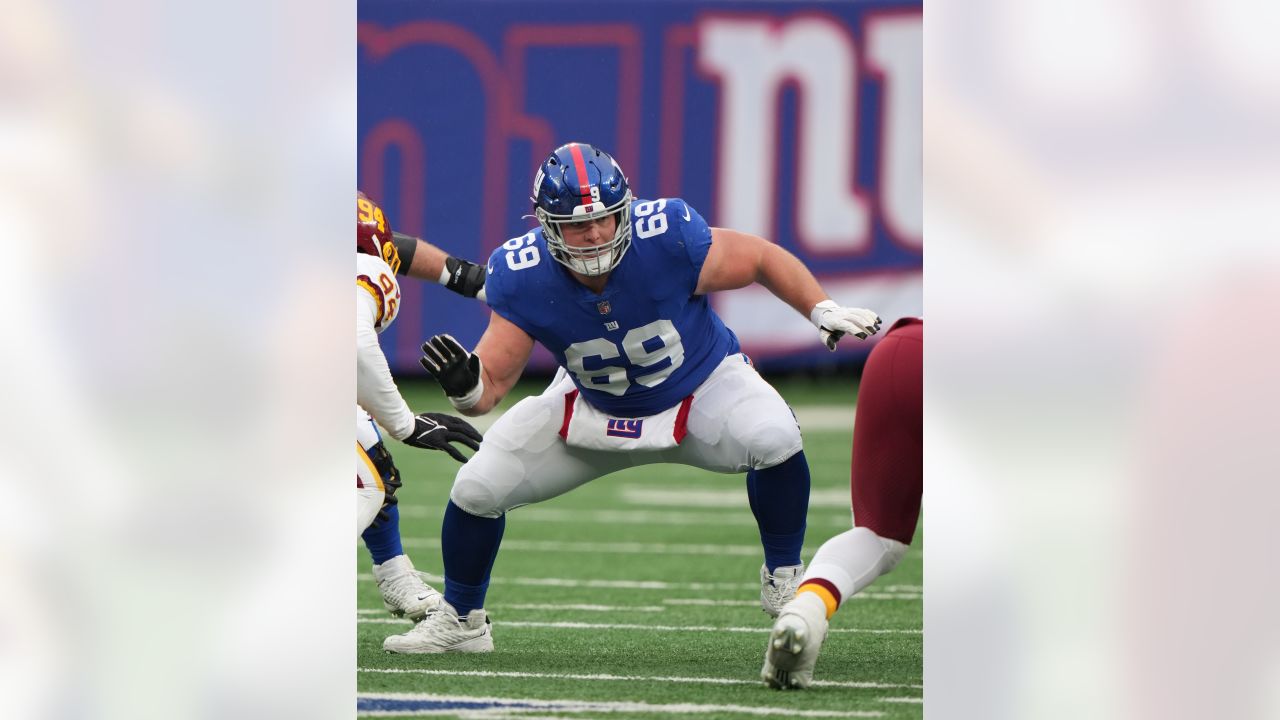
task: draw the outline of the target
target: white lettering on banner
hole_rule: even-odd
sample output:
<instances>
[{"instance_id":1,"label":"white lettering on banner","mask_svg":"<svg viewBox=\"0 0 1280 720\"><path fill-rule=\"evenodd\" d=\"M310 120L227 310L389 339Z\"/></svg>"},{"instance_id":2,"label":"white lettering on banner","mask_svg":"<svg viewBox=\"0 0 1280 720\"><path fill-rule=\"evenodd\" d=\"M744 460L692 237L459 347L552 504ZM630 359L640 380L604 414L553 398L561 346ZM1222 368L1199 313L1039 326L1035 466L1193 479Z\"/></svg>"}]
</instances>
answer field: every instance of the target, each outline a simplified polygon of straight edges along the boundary
<instances>
[{"instance_id":1,"label":"white lettering on banner","mask_svg":"<svg viewBox=\"0 0 1280 720\"><path fill-rule=\"evenodd\" d=\"M799 18L778 26L768 19L710 18L700 23L699 67L720 79L721 97L718 161L717 223L768 238L772 233L774 196L787 190L776 186L778 102L784 82L794 81L799 87L797 227L801 242L821 252L856 252L866 248L870 240L870 203L854 189L857 66L853 39L843 27L828 19L813 17Z\"/></svg>"},{"instance_id":2,"label":"white lettering on banner","mask_svg":"<svg viewBox=\"0 0 1280 720\"><path fill-rule=\"evenodd\" d=\"M746 288L717 294L715 309L726 325L732 328L746 351L750 353L809 350L822 347L813 325L787 305L778 301L769 290L758 284ZM844 278L825 278L822 285L838 303L874 309L884 321L880 335L899 317L921 316L923 288L921 273L874 274ZM861 343L855 338L846 338L840 342L841 347Z\"/></svg>"},{"instance_id":3,"label":"white lettering on banner","mask_svg":"<svg viewBox=\"0 0 1280 720\"><path fill-rule=\"evenodd\" d=\"M896 241L916 249L921 248L923 232L922 197L922 24L920 16L895 13L868 17L866 28L868 64L869 70L882 76L883 100L882 152L879 188L884 223Z\"/></svg>"}]
</instances>

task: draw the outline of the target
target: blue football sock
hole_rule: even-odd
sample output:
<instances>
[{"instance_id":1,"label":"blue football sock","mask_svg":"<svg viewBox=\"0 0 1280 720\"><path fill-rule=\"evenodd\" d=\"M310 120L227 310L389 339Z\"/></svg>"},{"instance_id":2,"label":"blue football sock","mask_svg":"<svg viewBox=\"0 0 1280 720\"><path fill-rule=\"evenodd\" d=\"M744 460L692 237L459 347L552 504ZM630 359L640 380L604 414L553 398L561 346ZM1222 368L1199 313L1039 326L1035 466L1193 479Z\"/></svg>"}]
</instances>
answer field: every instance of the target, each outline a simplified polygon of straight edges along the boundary
<instances>
[{"instance_id":1,"label":"blue football sock","mask_svg":"<svg viewBox=\"0 0 1280 720\"><path fill-rule=\"evenodd\" d=\"M777 567L796 565L801 561L800 555L804 540L810 488L810 473L805 455L802 450L784 462L771 468L747 471L747 486L749 503L758 525L765 556L765 563L771 574Z\"/></svg>"},{"instance_id":2,"label":"blue football sock","mask_svg":"<svg viewBox=\"0 0 1280 720\"><path fill-rule=\"evenodd\" d=\"M505 528L505 515L495 518L484 518L469 514L450 501L447 505L442 526L442 549L445 578L444 598L457 610L460 617L464 617L473 609L483 607L491 572Z\"/></svg>"},{"instance_id":3,"label":"blue football sock","mask_svg":"<svg viewBox=\"0 0 1280 720\"><path fill-rule=\"evenodd\" d=\"M392 505L384 508L386 517L377 519L362 533L362 538L372 557L374 564L380 565L393 558L404 553L399 530L399 514L397 505Z\"/></svg>"}]
</instances>

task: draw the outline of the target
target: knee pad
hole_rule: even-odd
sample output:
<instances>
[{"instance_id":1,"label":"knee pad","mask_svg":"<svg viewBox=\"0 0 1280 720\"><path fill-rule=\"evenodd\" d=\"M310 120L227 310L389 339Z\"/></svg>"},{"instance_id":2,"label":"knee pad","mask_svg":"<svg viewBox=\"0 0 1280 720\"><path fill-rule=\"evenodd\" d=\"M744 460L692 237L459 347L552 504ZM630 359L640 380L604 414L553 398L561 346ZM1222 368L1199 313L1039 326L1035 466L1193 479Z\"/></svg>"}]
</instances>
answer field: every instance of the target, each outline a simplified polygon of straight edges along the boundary
<instances>
[{"instance_id":1,"label":"knee pad","mask_svg":"<svg viewBox=\"0 0 1280 720\"><path fill-rule=\"evenodd\" d=\"M495 518L500 517L508 508L502 507L491 487L480 474L471 469L470 462L458 472L450 494L450 500L467 513L478 517Z\"/></svg>"},{"instance_id":2,"label":"knee pad","mask_svg":"<svg viewBox=\"0 0 1280 720\"><path fill-rule=\"evenodd\" d=\"M803 448L802 437L797 423L790 413L784 416L771 418L754 426L747 434L744 439L746 443L752 467L756 469L764 469L776 466L788 460Z\"/></svg>"},{"instance_id":3,"label":"knee pad","mask_svg":"<svg viewBox=\"0 0 1280 720\"><path fill-rule=\"evenodd\" d=\"M895 569L904 556L909 546L899 541L888 538L879 537L879 539L885 550L885 555L882 564L883 569L881 573L882 575Z\"/></svg>"}]
</instances>

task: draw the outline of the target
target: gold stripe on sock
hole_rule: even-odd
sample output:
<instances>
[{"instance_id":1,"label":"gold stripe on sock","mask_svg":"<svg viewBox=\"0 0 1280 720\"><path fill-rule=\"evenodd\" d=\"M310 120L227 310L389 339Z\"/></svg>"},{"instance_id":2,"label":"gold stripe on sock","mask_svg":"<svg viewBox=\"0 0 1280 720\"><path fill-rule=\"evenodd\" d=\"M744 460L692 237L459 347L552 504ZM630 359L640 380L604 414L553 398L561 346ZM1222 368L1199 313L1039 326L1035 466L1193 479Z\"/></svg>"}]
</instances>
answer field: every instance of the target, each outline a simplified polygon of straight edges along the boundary
<instances>
[{"instance_id":1,"label":"gold stripe on sock","mask_svg":"<svg viewBox=\"0 0 1280 720\"><path fill-rule=\"evenodd\" d=\"M838 607L838 602L829 590L818 583L806 582L799 587L797 591L797 597L800 593L809 592L815 594L822 600L826 608L826 616L829 620L834 614Z\"/></svg>"}]
</instances>

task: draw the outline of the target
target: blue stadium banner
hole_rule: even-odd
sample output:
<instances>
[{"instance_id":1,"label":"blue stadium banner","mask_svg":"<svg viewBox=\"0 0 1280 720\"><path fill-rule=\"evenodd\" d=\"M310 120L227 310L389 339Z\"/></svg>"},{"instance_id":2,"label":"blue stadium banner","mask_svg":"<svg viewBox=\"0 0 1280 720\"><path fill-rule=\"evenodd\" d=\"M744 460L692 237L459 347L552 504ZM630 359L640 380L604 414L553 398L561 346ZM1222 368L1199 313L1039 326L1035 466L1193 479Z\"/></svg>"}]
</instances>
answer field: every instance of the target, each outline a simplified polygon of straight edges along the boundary
<instances>
[{"instance_id":1,"label":"blue stadium banner","mask_svg":"<svg viewBox=\"0 0 1280 720\"><path fill-rule=\"evenodd\" d=\"M593 143L615 155L639 198L682 197L713 224L761 235L789 249L811 268L837 302L876 310L886 321L922 313L922 21L920 1L807 2L518 2L491 0L361 0L358 6L358 186L382 204L396 229L420 236L458 256L482 263L497 245L532 228L530 187L537 165L554 147L571 140ZM753 358L768 368L802 367L865 354L868 345L846 342L834 356L822 347L813 326L758 286L716 296L713 304ZM402 311L382 340L394 372L419 372L417 347L426 336L447 331L471 347L487 325L488 309L432 284L405 279ZM549 369L552 357L538 347L531 365Z\"/></svg>"}]
</instances>

